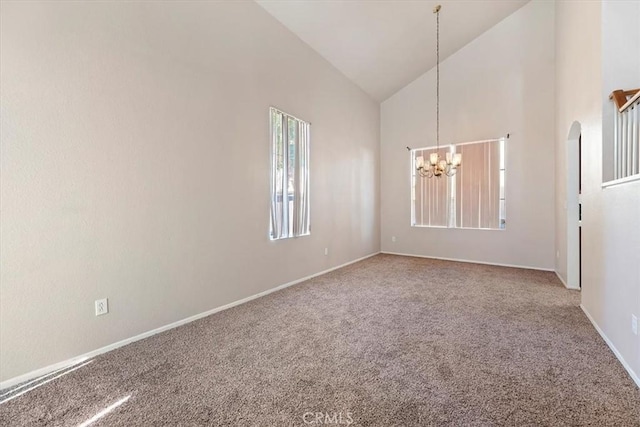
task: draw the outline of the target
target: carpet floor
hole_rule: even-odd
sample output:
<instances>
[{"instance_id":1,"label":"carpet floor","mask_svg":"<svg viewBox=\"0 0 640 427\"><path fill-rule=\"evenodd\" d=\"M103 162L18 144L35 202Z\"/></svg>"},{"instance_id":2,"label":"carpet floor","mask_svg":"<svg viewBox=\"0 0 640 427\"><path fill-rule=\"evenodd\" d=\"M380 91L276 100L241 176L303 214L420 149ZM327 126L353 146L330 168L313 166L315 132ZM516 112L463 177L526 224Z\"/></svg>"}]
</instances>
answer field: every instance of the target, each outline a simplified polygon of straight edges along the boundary
<instances>
[{"instance_id":1,"label":"carpet floor","mask_svg":"<svg viewBox=\"0 0 640 427\"><path fill-rule=\"evenodd\" d=\"M90 363L23 394L17 395L33 385L1 392L0 426L78 425L87 421L103 426L174 425L289 425L418 426L425 425L504 426L549 425L640 426L640 392L579 308L580 293L566 290L553 273L529 270L386 255L377 256L96 357Z\"/></svg>"}]
</instances>

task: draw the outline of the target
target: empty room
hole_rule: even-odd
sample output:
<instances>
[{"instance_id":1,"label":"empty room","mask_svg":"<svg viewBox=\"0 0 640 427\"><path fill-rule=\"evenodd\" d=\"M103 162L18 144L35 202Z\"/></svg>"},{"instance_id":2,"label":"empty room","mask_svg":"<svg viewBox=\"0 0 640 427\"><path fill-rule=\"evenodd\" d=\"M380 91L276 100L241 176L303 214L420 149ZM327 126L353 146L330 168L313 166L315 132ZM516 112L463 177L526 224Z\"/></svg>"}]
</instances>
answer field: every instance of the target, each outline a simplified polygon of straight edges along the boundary
<instances>
[{"instance_id":1,"label":"empty room","mask_svg":"<svg viewBox=\"0 0 640 427\"><path fill-rule=\"evenodd\" d=\"M0 426L441 426L640 426L640 131L640 0L28 0L0 0Z\"/></svg>"}]
</instances>

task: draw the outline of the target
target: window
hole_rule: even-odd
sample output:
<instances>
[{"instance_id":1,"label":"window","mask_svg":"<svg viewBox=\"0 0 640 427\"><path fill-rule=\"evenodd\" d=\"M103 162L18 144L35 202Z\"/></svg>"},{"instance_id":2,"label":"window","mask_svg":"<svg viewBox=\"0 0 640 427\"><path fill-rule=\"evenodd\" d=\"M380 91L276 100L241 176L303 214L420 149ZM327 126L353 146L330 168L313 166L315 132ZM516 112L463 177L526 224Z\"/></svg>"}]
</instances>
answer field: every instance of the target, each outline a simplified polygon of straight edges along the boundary
<instances>
[{"instance_id":1,"label":"window","mask_svg":"<svg viewBox=\"0 0 640 427\"><path fill-rule=\"evenodd\" d=\"M411 190L412 214L411 225L418 226L487 229L504 229L506 225L505 182L505 138L493 140L458 144L440 147L438 154L444 158L448 152L462 154L462 165L453 177L422 178L416 171L416 160L420 155L427 159L429 154L435 151L435 147L411 150L412 186Z\"/></svg>"},{"instance_id":2,"label":"window","mask_svg":"<svg viewBox=\"0 0 640 427\"><path fill-rule=\"evenodd\" d=\"M274 108L270 108L271 160L271 197L270 236L272 240L306 235L310 234L309 185L309 124Z\"/></svg>"}]
</instances>

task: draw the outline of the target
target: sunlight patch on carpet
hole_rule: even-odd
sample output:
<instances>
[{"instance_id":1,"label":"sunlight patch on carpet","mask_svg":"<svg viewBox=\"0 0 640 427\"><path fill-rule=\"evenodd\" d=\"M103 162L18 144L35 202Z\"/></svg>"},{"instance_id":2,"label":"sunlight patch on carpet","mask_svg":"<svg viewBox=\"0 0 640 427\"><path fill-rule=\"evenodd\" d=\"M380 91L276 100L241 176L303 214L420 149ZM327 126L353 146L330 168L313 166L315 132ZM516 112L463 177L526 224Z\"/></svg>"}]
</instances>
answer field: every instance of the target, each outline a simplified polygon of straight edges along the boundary
<instances>
[{"instance_id":1,"label":"sunlight patch on carpet","mask_svg":"<svg viewBox=\"0 0 640 427\"><path fill-rule=\"evenodd\" d=\"M10 396L0 401L0 405L10 401L31 391L39 387L55 380L59 378L83 367L93 362L93 360L90 360L80 365L69 369L66 367L45 375L20 386L2 395L2 397L9 395ZM66 369L68 370L44 381L40 381L49 376ZM17 393L16 392L21 389L25 387L34 383L38 383Z\"/></svg>"},{"instance_id":2,"label":"sunlight patch on carpet","mask_svg":"<svg viewBox=\"0 0 640 427\"><path fill-rule=\"evenodd\" d=\"M101 418L105 416L121 405L128 401L131 396L132 395L128 395L109 406L98 413L78 426L79 427L86 427L95 422Z\"/></svg>"}]
</instances>

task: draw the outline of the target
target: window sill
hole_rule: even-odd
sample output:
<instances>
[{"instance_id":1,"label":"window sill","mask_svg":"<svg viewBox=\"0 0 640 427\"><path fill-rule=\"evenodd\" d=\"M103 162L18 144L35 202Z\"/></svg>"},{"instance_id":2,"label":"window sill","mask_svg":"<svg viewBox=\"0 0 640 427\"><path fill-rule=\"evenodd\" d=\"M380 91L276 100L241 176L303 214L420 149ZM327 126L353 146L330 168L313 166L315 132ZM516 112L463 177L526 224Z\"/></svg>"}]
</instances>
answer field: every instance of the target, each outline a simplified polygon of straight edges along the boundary
<instances>
[{"instance_id":1,"label":"window sill","mask_svg":"<svg viewBox=\"0 0 640 427\"><path fill-rule=\"evenodd\" d=\"M627 177L605 182L602 183L601 187L603 188L607 188L632 182L636 181L640 181L640 174L636 174Z\"/></svg>"},{"instance_id":2,"label":"window sill","mask_svg":"<svg viewBox=\"0 0 640 427\"><path fill-rule=\"evenodd\" d=\"M506 231L506 227L504 228L486 228L464 227L454 227L440 226L418 225L413 224L411 227L416 228L424 228L439 229L462 230L469 230L492 231Z\"/></svg>"}]
</instances>

